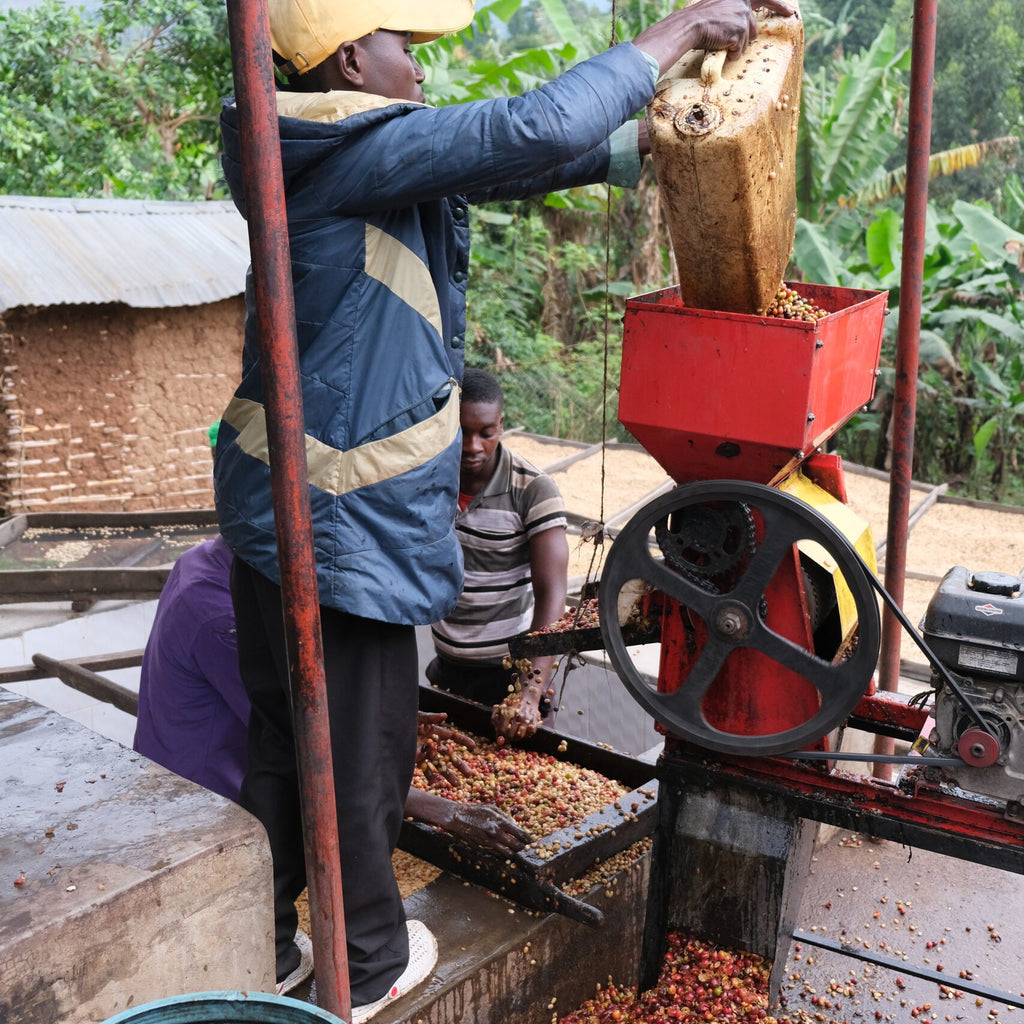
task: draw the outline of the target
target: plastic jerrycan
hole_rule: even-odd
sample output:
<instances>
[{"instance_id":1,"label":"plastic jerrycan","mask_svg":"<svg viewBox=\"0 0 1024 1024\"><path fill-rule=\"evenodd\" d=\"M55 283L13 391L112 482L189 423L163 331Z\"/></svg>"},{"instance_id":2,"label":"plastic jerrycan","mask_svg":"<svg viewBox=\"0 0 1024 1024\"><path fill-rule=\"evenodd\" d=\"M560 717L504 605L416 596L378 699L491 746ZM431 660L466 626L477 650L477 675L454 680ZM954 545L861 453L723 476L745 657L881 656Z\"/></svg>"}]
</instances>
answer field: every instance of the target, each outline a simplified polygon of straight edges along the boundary
<instances>
[{"instance_id":1,"label":"plastic jerrycan","mask_svg":"<svg viewBox=\"0 0 1024 1024\"><path fill-rule=\"evenodd\" d=\"M647 110L651 149L677 267L680 297L688 307L748 314L762 314L781 285L791 253L796 221L795 171L804 34L800 15L785 18L761 11L757 13L758 37L737 59L726 60L726 52L689 51L663 77Z\"/></svg>"}]
</instances>

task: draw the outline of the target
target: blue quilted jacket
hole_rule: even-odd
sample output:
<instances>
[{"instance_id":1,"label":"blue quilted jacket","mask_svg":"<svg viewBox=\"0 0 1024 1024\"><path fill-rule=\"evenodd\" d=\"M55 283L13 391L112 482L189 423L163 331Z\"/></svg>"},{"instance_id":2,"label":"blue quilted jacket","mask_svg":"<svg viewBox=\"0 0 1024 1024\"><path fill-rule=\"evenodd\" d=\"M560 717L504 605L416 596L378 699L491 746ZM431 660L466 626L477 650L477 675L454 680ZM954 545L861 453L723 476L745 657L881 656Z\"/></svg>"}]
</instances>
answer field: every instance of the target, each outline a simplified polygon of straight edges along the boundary
<instances>
[{"instance_id":1,"label":"blue quilted jacket","mask_svg":"<svg viewBox=\"0 0 1024 1024\"><path fill-rule=\"evenodd\" d=\"M462 561L454 527L460 456L458 400L465 340L465 292L469 253L468 203L529 195L609 179L610 134L650 100L655 80L648 58L628 42L582 63L552 82L524 96L438 108L351 92L278 94L278 103L320 604L393 624L423 624L441 619L451 610L462 587ZM215 488L221 531L236 554L266 576L279 582L262 381L250 274L241 382L223 416L216 449ZM244 216L236 106L229 99L222 114L225 175Z\"/></svg>"}]
</instances>

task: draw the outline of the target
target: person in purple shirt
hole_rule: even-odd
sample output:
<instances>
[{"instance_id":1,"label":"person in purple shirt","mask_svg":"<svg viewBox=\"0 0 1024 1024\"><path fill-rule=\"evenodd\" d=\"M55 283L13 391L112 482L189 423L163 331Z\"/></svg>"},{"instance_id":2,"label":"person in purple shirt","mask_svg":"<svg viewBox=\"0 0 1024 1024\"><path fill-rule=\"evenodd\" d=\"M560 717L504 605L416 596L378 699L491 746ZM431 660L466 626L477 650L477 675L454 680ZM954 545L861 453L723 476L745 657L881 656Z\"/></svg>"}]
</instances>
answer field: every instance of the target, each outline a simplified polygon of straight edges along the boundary
<instances>
[{"instance_id":1,"label":"person in purple shirt","mask_svg":"<svg viewBox=\"0 0 1024 1024\"><path fill-rule=\"evenodd\" d=\"M220 536L185 551L174 565L161 594L141 665L138 719L132 748L184 777L237 803L245 765L245 746L250 704L239 675L234 615L228 581L233 554Z\"/></svg>"}]
</instances>

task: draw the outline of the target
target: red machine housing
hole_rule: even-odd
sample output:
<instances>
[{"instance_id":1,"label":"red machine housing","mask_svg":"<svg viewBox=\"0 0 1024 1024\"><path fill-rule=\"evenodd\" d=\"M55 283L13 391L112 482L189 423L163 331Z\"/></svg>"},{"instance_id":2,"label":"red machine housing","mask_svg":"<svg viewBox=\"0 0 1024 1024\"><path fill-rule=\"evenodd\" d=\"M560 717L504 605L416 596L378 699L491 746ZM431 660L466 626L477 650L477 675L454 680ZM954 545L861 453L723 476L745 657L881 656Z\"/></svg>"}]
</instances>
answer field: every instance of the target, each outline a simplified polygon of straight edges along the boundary
<instances>
[{"instance_id":1,"label":"red machine housing","mask_svg":"<svg viewBox=\"0 0 1024 1024\"><path fill-rule=\"evenodd\" d=\"M676 721L702 724L685 738L660 725L667 737L658 765L660 822L652 862L640 989L654 984L669 929L693 930L709 941L754 952L773 960L771 991L781 990L788 941L813 845L804 818L1024 874L1024 828L998 807L943 789L934 757L909 756L899 784L837 769L836 763L870 759L875 755L845 757L824 737L800 743L801 754L758 755L758 739L797 730L823 708L824 692L753 645L738 645L725 656L708 686L701 650L712 649L712 625L657 586L644 598L661 631L658 695L677 695L659 706L688 708ZM798 283L795 291L828 313L820 320L808 322L686 308L674 288L634 297L626 303L619 419L680 485L692 485L672 512L668 494L645 550L669 562L672 535L681 539L672 556L687 574L705 550L717 572L704 574L707 588L725 600L710 607L715 614L752 572L759 549L772 547L766 516L751 503L724 498L730 481L770 485L804 499L851 541L857 525L834 503L847 501L840 459L819 450L874 394L887 294ZM864 614L826 641L810 610L829 556L814 552L795 524L792 543L765 585L756 612L768 630L832 665L868 649ZM928 710L875 694L869 678L865 694L846 717L844 727L913 744L928 728ZM715 558L715 543L744 507L750 509L745 535L756 553L751 557ZM717 481L708 488L710 528L688 519L701 481ZM692 736L729 737L731 753L715 753ZM699 699L699 715L686 703L688 682ZM632 535L625 550L645 568ZM837 593L849 582L831 575ZM639 674L626 685L646 686Z\"/></svg>"},{"instance_id":2,"label":"red machine housing","mask_svg":"<svg viewBox=\"0 0 1024 1024\"><path fill-rule=\"evenodd\" d=\"M678 483L715 479L736 479L771 485L783 480L810 458L828 463L821 473L808 473L840 501L846 500L838 458L816 455L818 448L873 397L888 293L799 284L798 292L829 315L813 322L686 308L674 287L629 299L625 315L619 419ZM799 675L747 646L731 653L703 704L709 723L728 732L754 736L782 732L812 717L819 707L818 691ZM784 560L765 593L766 621L771 629L808 650L814 647L796 546L791 557ZM702 646L703 624L677 614L670 600L661 620L662 651L658 690L669 694L682 686Z\"/></svg>"},{"instance_id":3,"label":"red machine housing","mask_svg":"<svg viewBox=\"0 0 1024 1024\"><path fill-rule=\"evenodd\" d=\"M888 293L799 283L797 291L829 314L815 323L687 308L675 287L631 298L626 305L622 362L619 420L678 483L711 479L738 479L771 485L787 475L873 397Z\"/></svg>"}]
</instances>

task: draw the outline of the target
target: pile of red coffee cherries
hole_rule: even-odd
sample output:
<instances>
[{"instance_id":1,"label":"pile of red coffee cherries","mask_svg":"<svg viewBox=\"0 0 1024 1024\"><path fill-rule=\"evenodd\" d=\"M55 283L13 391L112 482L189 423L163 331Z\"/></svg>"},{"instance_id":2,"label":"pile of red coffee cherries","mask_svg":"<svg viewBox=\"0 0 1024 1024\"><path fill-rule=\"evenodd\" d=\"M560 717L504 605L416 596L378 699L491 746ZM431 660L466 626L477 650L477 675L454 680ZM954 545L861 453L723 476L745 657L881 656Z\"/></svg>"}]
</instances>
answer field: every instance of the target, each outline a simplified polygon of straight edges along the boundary
<instances>
[{"instance_id":1,"label":"pile of red coffee cherries","mask_svg":"<svg viewBox=\"0 0 1024 1024\"><path fill-rule=\"evenodd\" d=\"M622 784L595 771L557 758L550 754L497 744L474 736L475 748L471 751L463 747L458 750L458 757L471 773L467 776L462 771L436 772L429 777L419 765L414 773L413 785L452 800L492 804L539 839L577 822L615 802L629 791Z\"/></svg>"},{"instance_id":2,"label":"pile of red coffee cherries","mask_svg":"<svg viewBox=\"0 0 1024 1024\"><path fill-rule=\"evenodd\" d=\"M634 988L620 988L610 982L598 990L597 995L572 1013L559 1019L558 1024L717 1024L796 1024L817 1019L800 1013L795 1017L769 1015L768 986L771 964L756 955L722 949L678 933L670 933L664 965L656 986L638 996Z\"/></svg>"}]
</instances>

